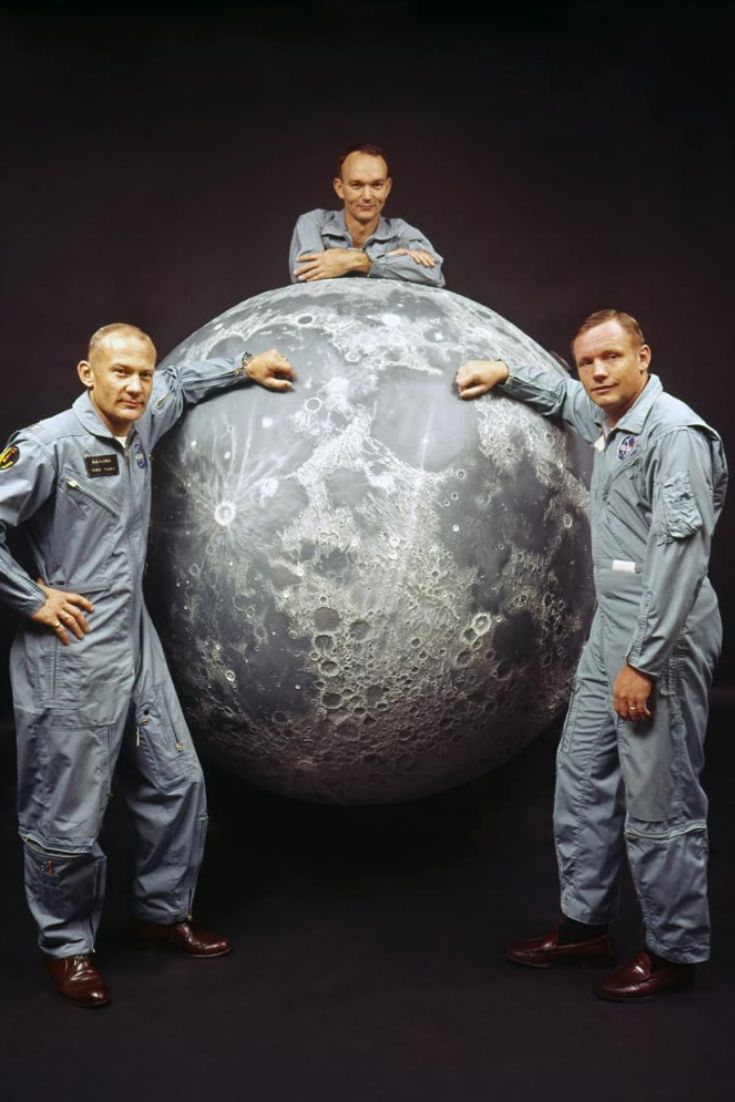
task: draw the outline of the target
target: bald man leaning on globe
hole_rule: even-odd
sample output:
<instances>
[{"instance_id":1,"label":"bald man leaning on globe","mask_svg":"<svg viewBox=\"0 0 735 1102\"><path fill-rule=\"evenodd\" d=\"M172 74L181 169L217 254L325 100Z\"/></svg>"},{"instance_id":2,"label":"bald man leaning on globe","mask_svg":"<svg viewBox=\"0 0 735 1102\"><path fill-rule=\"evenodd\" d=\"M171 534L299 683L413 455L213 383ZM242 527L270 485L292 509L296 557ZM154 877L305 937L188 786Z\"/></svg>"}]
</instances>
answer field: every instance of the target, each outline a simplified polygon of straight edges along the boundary
<instances>
[{"instance_id":1,"label":"bald man leaning on globe","mask_svg":"<svg viewBox=\"0 0 735 1102\"><path fill-rule=\"evenodd\" d=\"M402 220L382 217L382 211L393 187L386 157L381 148L375 145L362 144L352 146L340 157L333 187L344 208L338 211L315 209L300 216L293 231L289 257L289 269L292 282L310 282L346 276L398 279L435 287L443 287L442 258L419 230Z\"/></svg>"},{"instance_id":2,"label":"bald man leaning on globe","mask_svg":"<svg viewBox=\"0 0 735 1102\"><path fill-rule=\"evenodd\" d=\"M140 944L192 958L222 957L232 950L227 939L192 925L191 907L204 848L207 814L202 773L168 670L159 640L145 607L142 587L151 499L151 450L187 409L209 396L251 380L275 392L290 390L295 374L287 360L274 350L156 369L156 350L150 337L135 326L119 323L97 330L77 370L85 390L70 409L14 434L0 458L0 598L22 615L10 658L18 752L19 831L23 842L26 896L39 931L39 944L57 992L79 1007L97 1008L111 1000L93 955L104 895L106 860L98 841L116 767L115 789L131 811L134 830L133 935ZM4 534L15 526L24 530L35 561L35 581L11 555Z\"/></svg>"}]
</instances>

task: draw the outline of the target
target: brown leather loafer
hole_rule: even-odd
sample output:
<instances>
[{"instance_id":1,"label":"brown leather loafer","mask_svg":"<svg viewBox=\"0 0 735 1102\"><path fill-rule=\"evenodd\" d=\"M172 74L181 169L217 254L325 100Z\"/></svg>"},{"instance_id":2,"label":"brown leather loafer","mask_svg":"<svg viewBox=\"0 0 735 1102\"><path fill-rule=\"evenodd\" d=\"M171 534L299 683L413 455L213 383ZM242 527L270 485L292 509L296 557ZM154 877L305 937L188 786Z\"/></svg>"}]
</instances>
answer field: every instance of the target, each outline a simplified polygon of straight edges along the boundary
<instances>
[{"instance_id":1,"label":"brown leather loafer","mask_svg":"<svg viewBox=\"0 0 735 1102\"><path fill-rule=\"evenodd\" d=\"M110 996L101 973L92 962L91 954L76 954L62 957L45 956L46 965L58 993L76 1005L85 1008L96 1008L106 1006L110 1001Z\"/></svg>"},{"instance_id":2,"label":"brown leather loafer","mask_svg":"<svg viewBox=\"0 0 735 1102\"><path fill-rule=\"evenodd\" d=\"M172 925L153 924L139 920L133 920L133 934L141 946L167 950L182 955L194 958L211 958L223 956L232 952L232 947L227 938L194 927L189 919Z\"/></svg>"},{"instance_id":3,"label":"brown leather loafer","mask_svg":"<svg viewBox=\"0 0 735 1102\"><path fill-rule=\"evenodd\" d=\"M544 936L518 940L511 943L506 952L506 959L513 963L536 968L546 968L559 965L571 965L591 967L609 967L614 961L614 948L608 933L589 940L564 944L559 943L559 926L553 930Z\"/></svg>"},{"instance_id":4,"label":"brown leather loafer","mask_svg":"<svg viewBox=\"0 0 735 1102\"><path fill-rule=\"evenodd\" d=\"M668 962L662 967L654 969L648 952L640 952L629 962L617 969L603 980L596 992L600 998L612 1001L629 1002L647 1001L662 993L681 990L691 987L694 981L696 965L687 963Z\"/></svg>"}]
</instances>

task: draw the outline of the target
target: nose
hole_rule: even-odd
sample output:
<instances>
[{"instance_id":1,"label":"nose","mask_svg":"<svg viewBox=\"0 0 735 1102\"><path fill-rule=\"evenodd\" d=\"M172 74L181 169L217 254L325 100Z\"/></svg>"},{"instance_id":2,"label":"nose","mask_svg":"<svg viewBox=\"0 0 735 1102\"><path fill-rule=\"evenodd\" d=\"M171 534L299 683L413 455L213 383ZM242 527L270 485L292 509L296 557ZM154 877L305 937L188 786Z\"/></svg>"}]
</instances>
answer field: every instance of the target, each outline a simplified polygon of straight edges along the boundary
<instances>
[{"instance_id":1,"label":"nose","mask_svg":"<svg viewBox=\"0 0 735 1102\"><path fill-rule=\"evenodd\" d=\"M593 375L594 379L600 381L606 378L608 374L607 366L600 357L593 362Z\"/></svg>"},{"instance_id":2,"label":"nose","mask_svg":"<svg viewBox=\"0 0 735 1102\"><path fill-rule=\"evenodd\" d=\"M131 374L127 380L126 388L131 394L137 395L141 393L141 382L139 377L135 374Z\"/></svg>"}]
</instances>

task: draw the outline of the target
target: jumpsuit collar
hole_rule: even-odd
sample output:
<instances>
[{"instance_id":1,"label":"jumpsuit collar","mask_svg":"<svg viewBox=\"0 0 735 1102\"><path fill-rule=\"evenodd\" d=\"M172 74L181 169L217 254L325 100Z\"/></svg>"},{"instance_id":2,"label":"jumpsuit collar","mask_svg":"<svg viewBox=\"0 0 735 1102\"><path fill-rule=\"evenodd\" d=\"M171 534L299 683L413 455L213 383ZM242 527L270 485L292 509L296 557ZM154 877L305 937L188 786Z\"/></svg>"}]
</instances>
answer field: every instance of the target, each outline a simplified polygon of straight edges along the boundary
<instances>
[{"instance_id":1,"label":"jumpsuit collar","mask_svg":"<svg viewBox=\"0 0 735 1102\"><path fill-rule=\"evenodd\" d=\"M72 407L75 414L86 431L95 436L102 437L120 443L114 434L101 420L90 399L88 391L85 390L74 402ZM127 445L129 446L137 430L134 424L128 434Z\"/></svg>"},{"instance_id":2,"label":"jumpsuit collar","mask_svg":"<svg viewBox=\"0 0 735 1102\"><path fill-rule=\"evenodd\" d=\"M344 211L331 211L329 213L322 232L327 232L347 238L351 242L352 239L345 222ZM381 215L376 229L372 235L367 239L366 244L370 241L389 241L394 235L391 231L388 221Z\"/></svg>"}]
</instances>

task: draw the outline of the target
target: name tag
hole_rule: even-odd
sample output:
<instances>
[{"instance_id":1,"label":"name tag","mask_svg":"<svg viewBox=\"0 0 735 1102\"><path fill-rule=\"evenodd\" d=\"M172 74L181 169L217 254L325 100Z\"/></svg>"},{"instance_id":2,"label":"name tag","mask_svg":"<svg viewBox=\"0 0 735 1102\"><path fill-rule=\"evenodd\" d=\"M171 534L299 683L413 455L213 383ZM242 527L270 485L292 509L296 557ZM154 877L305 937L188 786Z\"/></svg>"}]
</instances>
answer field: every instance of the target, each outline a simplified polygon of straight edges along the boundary
<instances>
[{"instance_id":1,"label":"name tag","mask_svg":"<svg viewBox=\"0 0 735 1102\"><path fill-rule=\"evenodd\" d=\"M87 473L90 478L119 475L119 465L117 453L106 454L93 456L85 456L84 461Z\"/></svg>"},{"instance_id":2,"label":"name tag","mask_svg":"<svg viewBox=\"0 0 735 1102\"><path fill-rule=\"evenodd\" d=\"M621 572L632 573L636 573L636 563L631 561L614 559L612 561L612 570Z\"/></svg>"}]
</instances>

